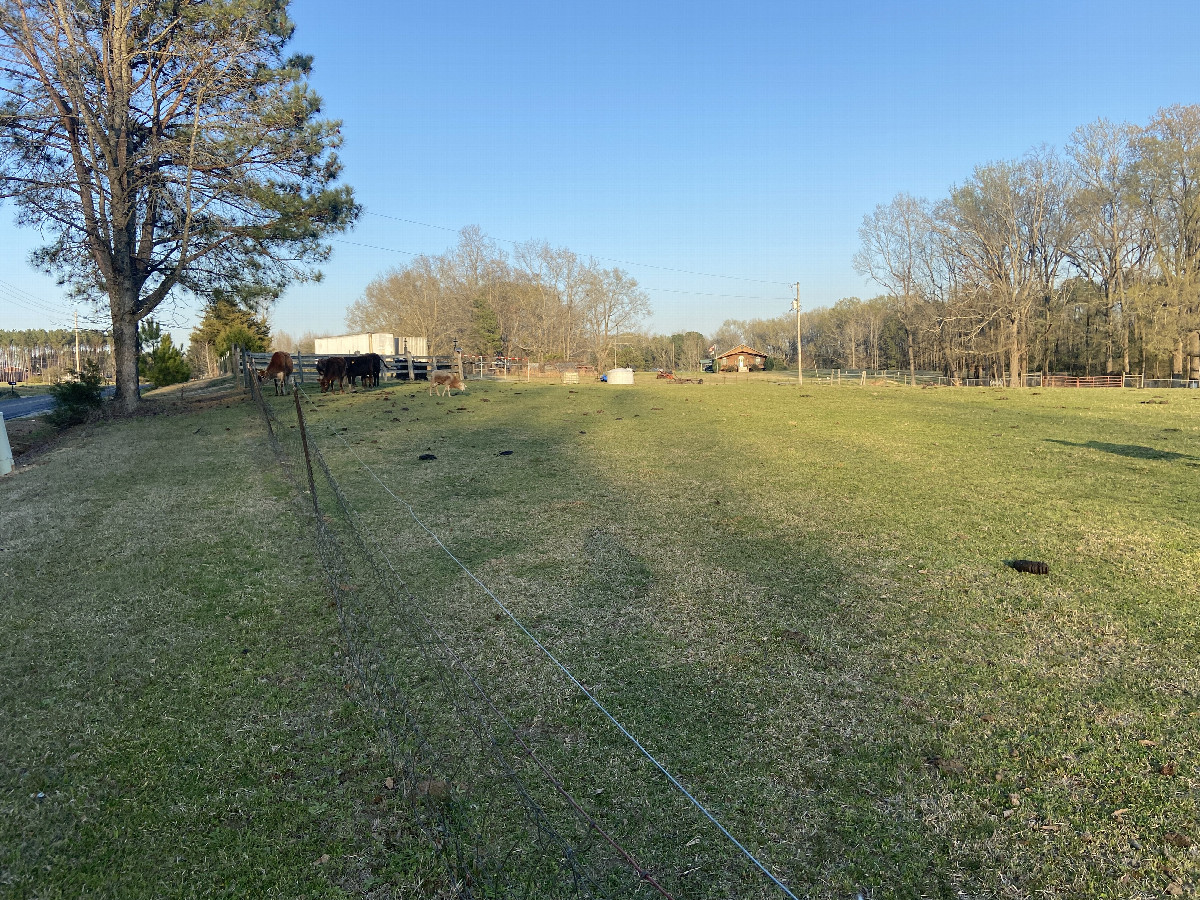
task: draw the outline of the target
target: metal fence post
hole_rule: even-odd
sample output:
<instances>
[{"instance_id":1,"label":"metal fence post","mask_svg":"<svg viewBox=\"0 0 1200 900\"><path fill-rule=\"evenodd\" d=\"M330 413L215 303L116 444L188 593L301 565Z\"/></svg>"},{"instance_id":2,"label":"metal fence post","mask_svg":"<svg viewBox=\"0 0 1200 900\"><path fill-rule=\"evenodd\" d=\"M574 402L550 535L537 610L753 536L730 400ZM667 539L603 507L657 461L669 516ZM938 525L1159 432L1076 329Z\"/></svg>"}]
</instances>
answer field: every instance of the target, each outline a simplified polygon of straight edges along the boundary
<instances>
[{"instance_id":1,"label":"metal fence post","mask_svg":"<svg viewBox=\"0 0 1200 900\"><path fill-rule=\"evenodd\" d=\"M310 454L307 441L306 426L300 402L298 386L293 385L293 391L303 451L306 463L307 476L315 514L319 519L320 515L315 486Z\"/></svg>"}]
</instances>

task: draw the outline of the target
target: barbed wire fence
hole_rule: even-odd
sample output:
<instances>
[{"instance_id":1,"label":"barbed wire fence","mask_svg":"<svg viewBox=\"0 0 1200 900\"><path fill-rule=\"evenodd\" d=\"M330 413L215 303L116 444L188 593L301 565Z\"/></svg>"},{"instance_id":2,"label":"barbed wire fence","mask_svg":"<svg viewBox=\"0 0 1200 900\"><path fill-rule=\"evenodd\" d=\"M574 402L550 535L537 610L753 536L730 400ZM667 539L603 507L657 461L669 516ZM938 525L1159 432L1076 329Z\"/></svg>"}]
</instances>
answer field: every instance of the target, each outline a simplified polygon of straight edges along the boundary
<instances>
[{"instance_id":1,"label":"barbed wire fence","mask_svg":"<svg viewBox=\"0 0 1200 900\"><path fill-rule=\"evenodd\" d=\"M390 531L383 540L353 504L306 421L302 401L314 401L294 386L296 425L285 424L262 395L257 379L249 372L245 382L263 416L271 447L296 491L296 500L314 522L316 555L336 603L340 629L363 702L375 720L396 773L396 787L421 832L443 860L447 872L446 897L762 897L795 896L649 753L501 603L500 607L640 751L641 759L619 741L588 731L574 742L539 729L539 692L554 692L534 676L527 691L499 691L488 670L511 663L513 654L439 613L436 591L483 591L499 604L499 599L412 513L417 522L463 571L435 573L410 559L397 563L413 544ZM602 815L593 802L613 785L639 784L628 796L610 796ZM728 841L699 840L696 821L706 817ZM592 761L583 778L567 761L575 751ZM358 456L336 427L327 426L333 439ZM649 838L647 828L669 833ZM653 779L655 767L669 780ZM391 492L363 462L369 475Z\"/></svg>"}]
</instances>

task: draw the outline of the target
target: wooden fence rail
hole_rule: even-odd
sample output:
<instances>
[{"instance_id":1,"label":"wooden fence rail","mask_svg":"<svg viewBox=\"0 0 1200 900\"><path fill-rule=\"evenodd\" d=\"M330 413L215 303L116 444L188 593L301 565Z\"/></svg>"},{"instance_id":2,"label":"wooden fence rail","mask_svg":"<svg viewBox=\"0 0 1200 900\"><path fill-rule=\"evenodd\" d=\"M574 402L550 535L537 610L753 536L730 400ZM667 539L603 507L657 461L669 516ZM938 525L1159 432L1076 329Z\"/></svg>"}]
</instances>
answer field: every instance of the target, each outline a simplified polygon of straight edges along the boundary
<instances>
[{"instance_id":1,"label":"wooden fence rail","mask_svg":"<svg viewBox=\"0 0 1200 900\"><path fill-rule=\"evenodd\" d=\"M402 379L407 380L428 379L430 371L450 371L454 368L449 358L389 356L381 355L385 366L382 376L386 378ZM293 378L298 384L317 383L319 379L316 368L317 361L336 354L290 354L293 362ZM245 353L247 365L254 368L265 368L271 357L271 353ZM344 355L348 359L353 359L355 355Z\"/></svg>"}]
</instances>

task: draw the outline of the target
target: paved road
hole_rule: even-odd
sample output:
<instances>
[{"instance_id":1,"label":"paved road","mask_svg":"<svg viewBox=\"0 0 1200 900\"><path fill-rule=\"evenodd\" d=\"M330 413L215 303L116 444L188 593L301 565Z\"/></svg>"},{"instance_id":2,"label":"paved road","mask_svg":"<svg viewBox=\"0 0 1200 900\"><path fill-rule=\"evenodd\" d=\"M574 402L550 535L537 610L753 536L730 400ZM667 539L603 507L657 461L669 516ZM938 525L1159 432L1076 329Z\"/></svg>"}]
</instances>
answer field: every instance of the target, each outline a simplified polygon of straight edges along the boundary
<instances>
[{"instance_id":1,"label":"paved road","mask_svg":"<svg viewBox=\"0 0 1200 900\"><path fill-rule=\"evenodd\" d=\"M14 419L32 416L45 413L53 409L54 401L52 395L46 394L12 399L6 399L0 398L0 411L6 419ZM104 389L104 397L111 397L115 392L115 386L110 386Z\"/></svg>"}]
</instances>

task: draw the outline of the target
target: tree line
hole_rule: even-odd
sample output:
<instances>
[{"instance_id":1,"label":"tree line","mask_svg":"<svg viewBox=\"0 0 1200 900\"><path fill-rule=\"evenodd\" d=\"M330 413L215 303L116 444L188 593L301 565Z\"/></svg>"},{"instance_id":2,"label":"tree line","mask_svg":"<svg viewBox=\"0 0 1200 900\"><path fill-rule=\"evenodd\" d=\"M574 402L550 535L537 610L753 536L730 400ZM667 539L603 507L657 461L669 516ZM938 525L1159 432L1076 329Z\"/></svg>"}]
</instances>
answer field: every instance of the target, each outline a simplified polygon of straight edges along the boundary
<instances>
[{"instance_id":1,"label":"tree line","mask_svg":"<svg viewBox=\"0 0 1200 900\"><path fill-rule=\"evenodd\" d=\"M0 368L21 370L28 376L39 375L54 381L65 373L75 369L76 333L73 329L38 329L6 330L0 329ZM111 371L111 337L107 332L82 328L78 333L80 359L94 360L104 371Z\"/></svg>"},{"instance_id":2,"label":"tree line","mask_svg":"<svg viewBox=\"0 0 1200 900\"><path fill-rule=\"evenodd\" d=\"M347 311L347 327L355 332L384 332L426 339L431 354L448 354L457 339L467 353L528 357L541 362L590 358L603 367L612 362L629 334L636 331L650 311L649 299L633 277L618 268L607 268L568 249L537 241L516 244L510 254L475 226L464 227L455 246L442 255L423 255L374 279Z\"/></svg>"},{"instance_id":3,"label":"tree line","mask_svg":"<svg viewBox=\"0 0 1200 900\"><path fill-rule=\"evenodd\" d=\"M49 382L71 381L86 376L98 379L97 383L112 379L115 373L111 332L92 329L25 329L21 330L0 330L0 370L7 372L18 370L26 381L34 378ZM146 318L139 327L139 377L157 386L162 386L188 380L192 373L189 363L182 350L174 346L170 337L153 318Z\"/></svg>"},{"instance_id":4,"label":"tree line","mask_svg":"<svg viewBox=\"0 0 1200 900\"><path fill-rule=\"evenodd\" d=\"M1038 147L1018 159L984 163L936 202L902 193L864 217L854 266L884 291L867 300L851 297L801 315L801 339L806 365L848 368L902 368L940 371L952 377L996 376L1020 385L1026 372L1200 376L1200 105L1161 108L1145 126L1099 120L1076 129L1063 151ZM542 242L519 244L507 254L476 228L466 228L455 248L440 256L423 256L374 280L346 315L349 329L426 336L432 352L447 353L457 337L470 352L627 364L639 367L697 368L712 343L721 351L745 342L782 364L796 364L796 320L793 313L765 319L728 320L707 339L697 332L653 336L638 330L650 307L644 294L627 274Z\"/></svg>"},{"instance_id":5,"label":"tree line","mask_svg":"<svg viewBox=\"0 0 1200 900\"><path fill-rule=\"evenodd\" d=\"M863 218L855 267L886 291L882 301L900 328L907 368L915 370L921 362L955 376L984 368L1019 385L1028 371L1064 371L1078 373L1136 372L1153 377L1197 374L1200 364L1194 333L1200 325L1200 106L1176 105L1159 110L1145 126L1099 120L1077 129L1062 152L1039 146L1019 159L985 163L936 203L902 193Z\"/></svg>"}]
</instances>

